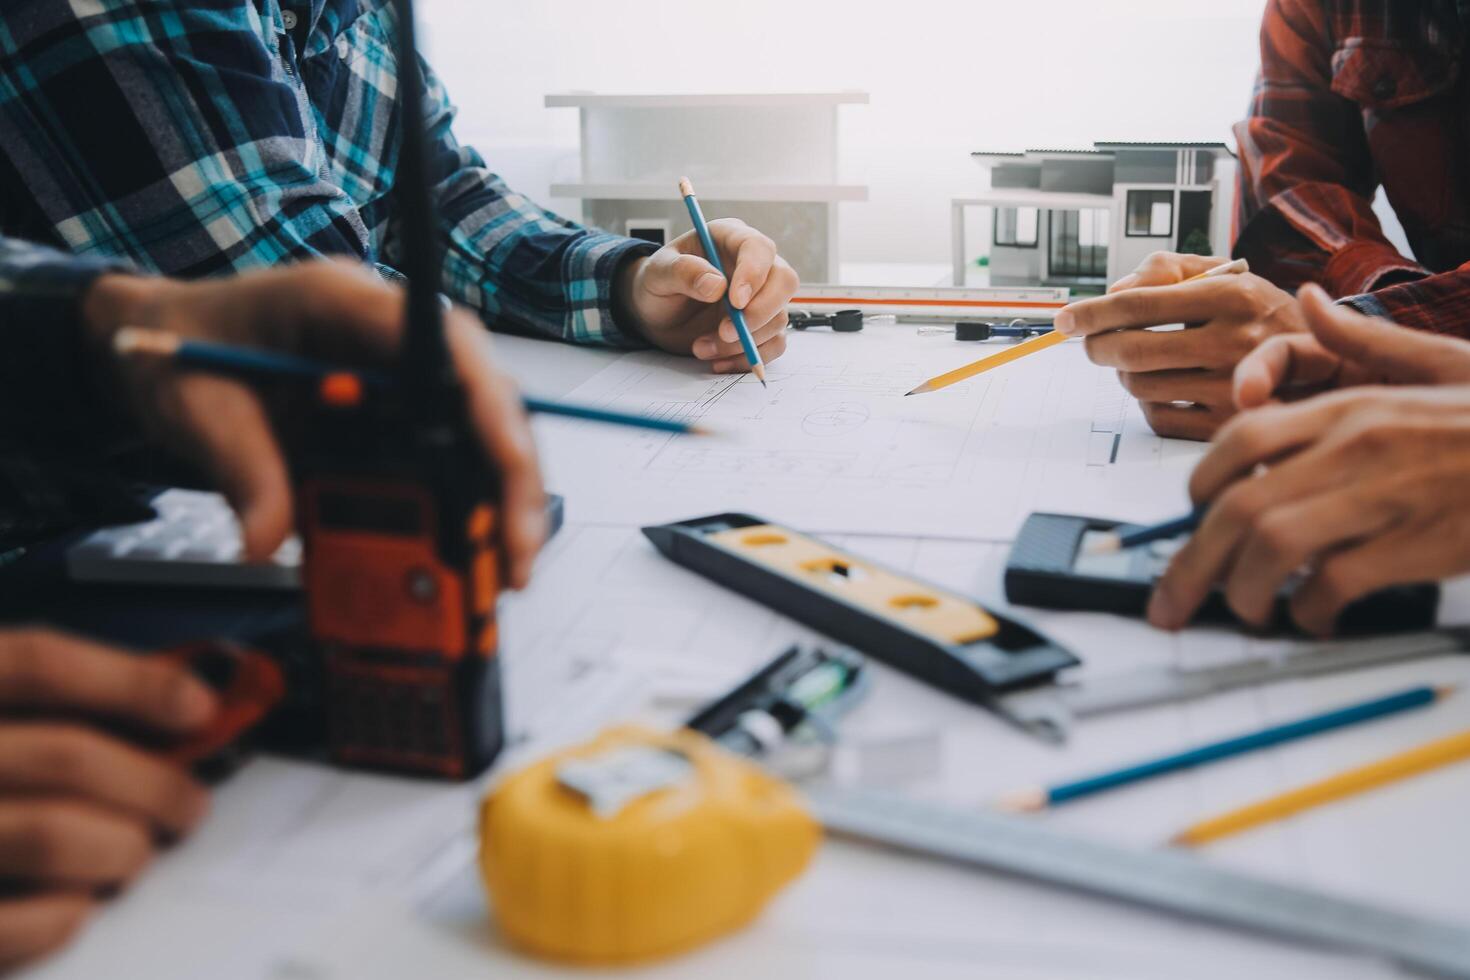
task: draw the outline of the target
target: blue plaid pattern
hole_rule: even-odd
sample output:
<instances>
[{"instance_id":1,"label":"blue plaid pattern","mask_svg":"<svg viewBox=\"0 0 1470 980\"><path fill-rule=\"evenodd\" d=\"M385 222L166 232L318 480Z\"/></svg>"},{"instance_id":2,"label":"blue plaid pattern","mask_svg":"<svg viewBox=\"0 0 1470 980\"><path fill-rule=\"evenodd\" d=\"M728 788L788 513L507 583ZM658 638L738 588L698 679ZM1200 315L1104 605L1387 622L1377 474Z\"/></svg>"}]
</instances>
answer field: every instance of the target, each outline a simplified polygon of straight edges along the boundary
<instances>
[{"instance_id":1,"label":"blue plaid pattern","mask_svg":"<svg viewBox=\"0 0 1470 980\"><path fill-rule=\"evenodd\" d=\"M322 255L347 255L375 264L391 279L401 256L394 217L399 115L393 35L396 10L387 0L8 0L0 6L0 231L52 244L78 256L124 258L143 270L187 278L219 275ZM590 230L550 213L507 187L473 149L459 145L453 133L454 110L438 77L421 61L427 85L432 178L444 226L446 261L442 291L479 311L489 326L580 342L641 347L638 336L616 323L612 291L617 271L626 259L653 251L649 244Z\"/></svg>"}]
</instances>

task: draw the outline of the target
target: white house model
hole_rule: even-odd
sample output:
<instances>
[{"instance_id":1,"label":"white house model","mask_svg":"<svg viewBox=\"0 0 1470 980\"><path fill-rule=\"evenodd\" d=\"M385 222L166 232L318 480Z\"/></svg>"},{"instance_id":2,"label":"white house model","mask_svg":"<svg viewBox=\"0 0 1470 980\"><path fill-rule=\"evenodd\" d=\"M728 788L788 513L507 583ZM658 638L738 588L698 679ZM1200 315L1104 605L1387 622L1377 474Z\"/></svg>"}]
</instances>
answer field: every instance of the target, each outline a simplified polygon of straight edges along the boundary
<instances>
[{"instance_id":1,"label":"white house model","mask_svg":"<svg viewBox=\"0 0 1470 980\"><path fill-rule=\"evenodd\" d=\"M840 203L867 200L867 188L839 180L839 111L843 106L868 104L868 95L858 92L789 94L630 95L577 93L547 95L545 105L550 108L577 108L580 114L580 173L578 181L552 184L551 197L581 199L584 221L608 230L661 243L688 231L692 227L676 187L680 176L690 176L708 218L740 217L781 242L783 254L805 281L836 281L838 265L838 212Z\"/></svg>"},{"instance_id":2,"label":"white house model","mask_svg":"<svg viewBox=\"0 0 1470 980\"><path fill-rule=\"evenodd\" d=\"M965 216L968 208L985 207L992 211L993 231L989 267L991 284L1001 286L1051 285L1098 289L1132 271L1145 256L1158 250L1227 255L1233 196L1233 153L1222 143L1099 143L1091 150L1030 150L1019 153L976 152L972 157L991 172L991 190L983 195L953 202L955 284L964 285L969 263L966 253Z\"/></svg>"}]
</instances>

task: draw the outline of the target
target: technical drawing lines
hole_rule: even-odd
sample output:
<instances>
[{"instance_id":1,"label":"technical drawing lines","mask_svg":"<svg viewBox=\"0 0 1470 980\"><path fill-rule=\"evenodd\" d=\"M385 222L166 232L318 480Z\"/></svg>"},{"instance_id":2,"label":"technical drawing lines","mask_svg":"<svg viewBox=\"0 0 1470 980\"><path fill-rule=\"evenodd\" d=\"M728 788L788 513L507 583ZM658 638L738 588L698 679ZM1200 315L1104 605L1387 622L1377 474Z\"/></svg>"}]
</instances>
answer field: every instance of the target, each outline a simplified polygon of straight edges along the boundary
<instances>
[{"instance_id":1,"label":"technical drawing lines","mask_svg":"<svg viewBox=\"0 0 1470 980\"><path fill-rule=\"evenodd\" d=\"M842 402L823 407L808 413L803 420L802 426L806 434L819 437L840 435L855 431L871 419L871 410L867 405L860 402Z\"/></svg>"},{"instance_id":2,"label":"technical drawing lines","mask_svg":"<svg viewBox=\"0 0 1470 980\"><path fill-rule=\"evenodd\" d=\"M751 477L826 478L849 474L861 459L857 453L818 453L807 450L758 450L718 449L677 443L648 462L646 469L687 474Z\"/></svg>"},{"instance_id":3,"label":"technical drawing lines","mask_svg":"<svg viewBox=\"0 0 1470 980\"><path fill-rule=\"evenodd\" d=\"M696 422L705 416L723 396L729 392L741 380L739 376L727 378L721 378L711 383L708 387L696 400L672 401L650 402L642 412L654 418L684 422Z\"/></svg>"},{"instance_id":4,"label":"technical drawing lines","mask_svg":"<svg viewBox=\"0 0 1470 980\"><path fill-rule=\"evenodd\" d=\"M1123 437L1130 397L1116 382L1110 372L1099 373L1092 409L1091 435L1087 463L1089 467L1112 465L1116 464Z\"/></svg>"},{"instance_id":5,"label":"technical drawing lines","mask_svg":"<svg viewBox=\"0 0 1470 980\"><path fill-rule=\"evenodd\" d=\"M901 396L912 386L907 379L913 372L896 371L877 373L846 373L820 381L812 387L813 392L845 392L860 395L874 395Z\"/></svg>"}]
</instances>

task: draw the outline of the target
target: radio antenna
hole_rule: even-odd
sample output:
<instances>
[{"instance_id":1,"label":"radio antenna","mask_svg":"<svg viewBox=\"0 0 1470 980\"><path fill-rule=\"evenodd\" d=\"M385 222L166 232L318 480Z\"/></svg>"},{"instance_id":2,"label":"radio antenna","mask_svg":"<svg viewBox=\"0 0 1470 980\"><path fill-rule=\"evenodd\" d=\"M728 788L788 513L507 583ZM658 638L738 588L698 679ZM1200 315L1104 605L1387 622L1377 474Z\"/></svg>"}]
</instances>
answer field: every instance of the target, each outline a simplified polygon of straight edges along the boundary
<instances>
[{"instance_id":1,"label":"radio antenna","mask_svg":"<svg viewBox=\"0 0 1470 980\"><path fill-rule=\"evenodd\" d=\"M394 180L401 245L401 269L408 278L407 320L398 369L412 410L422 418L440 422L455 410L450 396L458 383L450 360L444 328L444 311L439 294L443 255L439 245L438 212L430 190L428 145L425 111L426 85L417 54L415 11L412 0L397 0L398 13L396 38L401 129L397 172Z\"/></svg>"}]
</instances>

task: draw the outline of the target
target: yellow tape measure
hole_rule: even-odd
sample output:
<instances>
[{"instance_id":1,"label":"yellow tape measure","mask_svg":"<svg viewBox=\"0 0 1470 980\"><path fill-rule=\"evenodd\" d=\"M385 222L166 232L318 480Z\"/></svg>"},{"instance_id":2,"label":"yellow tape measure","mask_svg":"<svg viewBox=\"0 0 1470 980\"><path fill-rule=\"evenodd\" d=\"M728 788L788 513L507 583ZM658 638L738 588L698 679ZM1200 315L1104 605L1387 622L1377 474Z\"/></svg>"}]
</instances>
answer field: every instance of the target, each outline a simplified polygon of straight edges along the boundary
<instances>
[{"instance_id":1,"label":"yellow tape measure","mask_svg":"<svg viewBox=\"0 0 1470 980\"><path fill-rule=\"evenodd\" d=\"M536 955L589 965L624 964L685 951L749 922L776 893L804 870L821 842L821 830L793 788L692 730L661 733L631 725L610 730L590 743L559 753L510 777L487 797L481 811L481 871L502 931L511 942Z\"/></svg>"}]
</instances>

